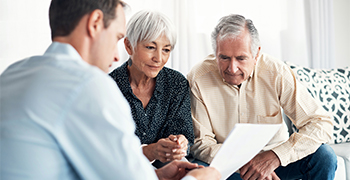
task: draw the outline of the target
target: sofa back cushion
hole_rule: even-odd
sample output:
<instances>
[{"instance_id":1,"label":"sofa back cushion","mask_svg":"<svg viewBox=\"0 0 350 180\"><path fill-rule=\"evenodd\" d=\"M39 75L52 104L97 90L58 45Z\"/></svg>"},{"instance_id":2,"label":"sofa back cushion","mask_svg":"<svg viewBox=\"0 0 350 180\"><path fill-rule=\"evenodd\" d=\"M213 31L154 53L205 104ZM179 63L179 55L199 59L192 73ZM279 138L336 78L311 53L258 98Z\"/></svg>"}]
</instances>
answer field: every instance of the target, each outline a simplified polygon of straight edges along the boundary
<instances>
[{"instance_id":1,"label":"sofa back cushion","mask_svg":"<svg viewBox=\"0 0 350 180\"><path fill-rule=\"evenodd\" d=\"M326 70L318 69L312 69L295 65L291 63L287 62L285 63L294 71L297 80L301 82L305 86L306 86L309 92L312 96L320 101L324 109L328 111L332 115L334 128L332 141L328 143L336 144L346 142L350 142L350 67Z\"/></svg>"}]
</instances>

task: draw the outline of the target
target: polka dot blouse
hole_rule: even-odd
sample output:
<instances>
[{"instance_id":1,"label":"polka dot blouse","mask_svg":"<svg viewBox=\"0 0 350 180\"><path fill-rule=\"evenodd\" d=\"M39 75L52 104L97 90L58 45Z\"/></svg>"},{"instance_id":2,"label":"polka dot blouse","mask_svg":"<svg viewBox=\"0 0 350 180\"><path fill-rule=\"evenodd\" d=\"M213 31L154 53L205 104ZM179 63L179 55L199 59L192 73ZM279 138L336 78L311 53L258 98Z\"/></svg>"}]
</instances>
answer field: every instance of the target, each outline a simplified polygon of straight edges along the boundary
<instances>
[{"instance_id":1,"label":"polka dot blouse","mask_svg":"<svg viewBox=\"0 0 350 180\"><path fill-rule=\"evenodd\" d=\"M129 80L127 66L127 62L110 73L110 75L116 82L125 97L130 104L132 115L136 125L136 129L135 133L139 138L142 144L149 144L157 142L159 139L168 137L171 134L177 135L178 134L182 134L189 140L189 145L192 145L194 140L193 126L192 124L190 103L189 86L187 79L180 73L169 68L165 67L160 71L156 78L156 85L152 96L146 108L144 109L141 101L133 94Z\"/></svg>"}]
</instances>

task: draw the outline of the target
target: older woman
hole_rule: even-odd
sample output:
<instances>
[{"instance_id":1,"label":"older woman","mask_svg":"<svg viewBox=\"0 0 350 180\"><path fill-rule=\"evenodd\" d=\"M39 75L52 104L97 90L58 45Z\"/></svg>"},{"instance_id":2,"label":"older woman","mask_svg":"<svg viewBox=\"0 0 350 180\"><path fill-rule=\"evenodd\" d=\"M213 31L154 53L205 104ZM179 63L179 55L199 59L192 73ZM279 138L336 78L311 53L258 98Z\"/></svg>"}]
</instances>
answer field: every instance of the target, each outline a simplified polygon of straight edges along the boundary
<instances>
[{"instance_id":1,"label":"older woman","mask_svg":"<svg viewBox=\"0 0 350 180\"><path fill-rule=\"evenodd\" d=\"M164 66L168 60L171 52L174 48L176 41L176 35L174 27L168 18L159 12L149 11L140 11L132 17L128 23L126 35L124 42L126 50L130 56L129 60L121 66L113 71L110 75L116 82L123 94L130 104L132 111L132 115L136 124L136 134L139 138L141 142L144 154L150 161L157 160L165 162L182 159L187 153L188 146L193 144L194 136L191 115L189 89L188 80L180 73Z\"/></svg>"}]
</instances>

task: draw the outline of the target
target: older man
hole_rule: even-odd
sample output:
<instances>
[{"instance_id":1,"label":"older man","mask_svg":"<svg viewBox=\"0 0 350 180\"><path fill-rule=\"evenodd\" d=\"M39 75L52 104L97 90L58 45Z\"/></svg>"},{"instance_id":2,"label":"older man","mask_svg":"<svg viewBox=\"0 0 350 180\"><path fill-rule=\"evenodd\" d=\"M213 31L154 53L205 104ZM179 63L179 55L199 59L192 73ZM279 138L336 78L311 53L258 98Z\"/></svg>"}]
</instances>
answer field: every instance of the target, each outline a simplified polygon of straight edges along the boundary
<instances>
[{"instance_id":1,"label":"older man","mask_svg":"<svg viewBox=\"0 0 350 180\"><path fill-rule=\"evenodd\" d=\"M293 73L283 62L279 61L268 55L260 52L261 48L258 33L251 20L246 19L240 15L229 15L221 19L212 34L212 42L215 55L210 55L202 62L193 68L188 75L191 91L191 98L192 116L194 125L195 141L191 151L195 158L209 165L233 127L237 123L274 124L283 123L282 127L273 138L258 155L240 169L240 175L236 173L232 175L231 179L304 179L333 179L336 168L336 157L332 149L325 143L331 139L333 125L327 114L301 85L297 82ZM287 128L283 122L281 108L299 130L299 132L288 136Z\"/></svg>"},{"instance_id":2,"label":"older man","mask_svg":"<svg viewBox=\"0 0 350 180\"><path fill-rule=\"evenodd\" d=\"M125 36L125 20L123 8L123 3L118 0L52 0L49 12L53 43L49 47L44 55L27 58L12 65L0 76L0 110L1 152L0 179L49 179L53 180L76 179L158 179L180 179L185 175L184 179L200 179L211 178L218 179L221 175L213 168L196 169L187 173L186 168L192 169L199 166L186 162L175 161L162 168L155 171L141 152L139 139L134 134L135 126L131 116L130 107L115 83L106 73L112 62L118 60L117 42Z\"/></svg>"}]
</instances>

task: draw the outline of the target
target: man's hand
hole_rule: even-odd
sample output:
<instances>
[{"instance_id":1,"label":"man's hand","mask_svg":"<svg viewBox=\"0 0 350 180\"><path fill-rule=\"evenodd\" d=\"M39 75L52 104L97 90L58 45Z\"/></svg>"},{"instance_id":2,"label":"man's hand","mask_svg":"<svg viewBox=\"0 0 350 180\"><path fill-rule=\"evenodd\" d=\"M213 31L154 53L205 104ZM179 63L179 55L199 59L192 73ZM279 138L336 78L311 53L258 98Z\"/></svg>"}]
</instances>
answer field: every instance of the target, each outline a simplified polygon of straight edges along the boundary
<instances>
[{"instance_id":1,"label":"man's hand","mask_svg":"<svg viewBox=\"0 0 350 180\"><path fill-rule=\"evenodd\" d=\"M280 180L280 179L274 171L273 173L264 179L265 180Z\"/></svg>"},{"instance_id":2,"label":"man's hand","mask_svg":"<svg viewBox=\"0 0 350 180\"><path fill-rule=\"evenodd\" d=\"M202 168L189 171L186 176L189 175L194 177L198 180L219 180L221 177L221 175L219 171L212 167L204 167L206 168Z\"/></svg>"},{"instance_id":3,"label":"man's hand","mask_svg":"<svg viewBox=\"0 0 350 180\"><path fill-rule=\"evenodd\" d=\"M272 151L271 150L259 154L257 155L250 161L241 168L240 169L241 178L244 180L251 180L249 179L258 180L265 180L263 179L272 180L279 180L278 176L274 173L274 170L280 166L280 161L276 154Z\"/></svg>"},{"instance_id":4,"label":"man's hand","mask_svg":"<svg viewBox=\"0 0 350 180\"><path fill-rule=\"evenodd\" d=\"M194 169L199 167L198 164L188 163L190 162L178 161L177 160L170 162L170 163L159 169L155 170L157 175L160 180L178 180L185 176L187 172L186 173L186 169Z\"/></svg>"},{"instance_id":5,"label":"man's hand","mask_svg":"<svg viewBox=\"0 0 350 180\"><path fill-rule=\"evenodd\" d=\"M199 166L195 164L189 162L179 161L176 160L159 169L155 170L157 175L160 180L178 180L182 178L186 175L189 175L194 177L198 180L202 180L206 179L217 180L221 178L220 174L215 168L209 167L204 168L204 166ZM188 172L189 169L190 171Z\"/></svg>"},{"instance_id":6,"label":"man's hand","mask_svg":"<svg viewBox=\"0 0 350 180\"><path fill-rule=\"evenodd\" d=\"M159 160L164 163L165 162L176 160L180 160L187 155L187 151L186 153L188 141L183 135L171 135L167 138L163 138L161 139L156 143L154 143L147 146L143 147L143 154L151 161L156 159Z\"/></svg>"}]
</instances>

